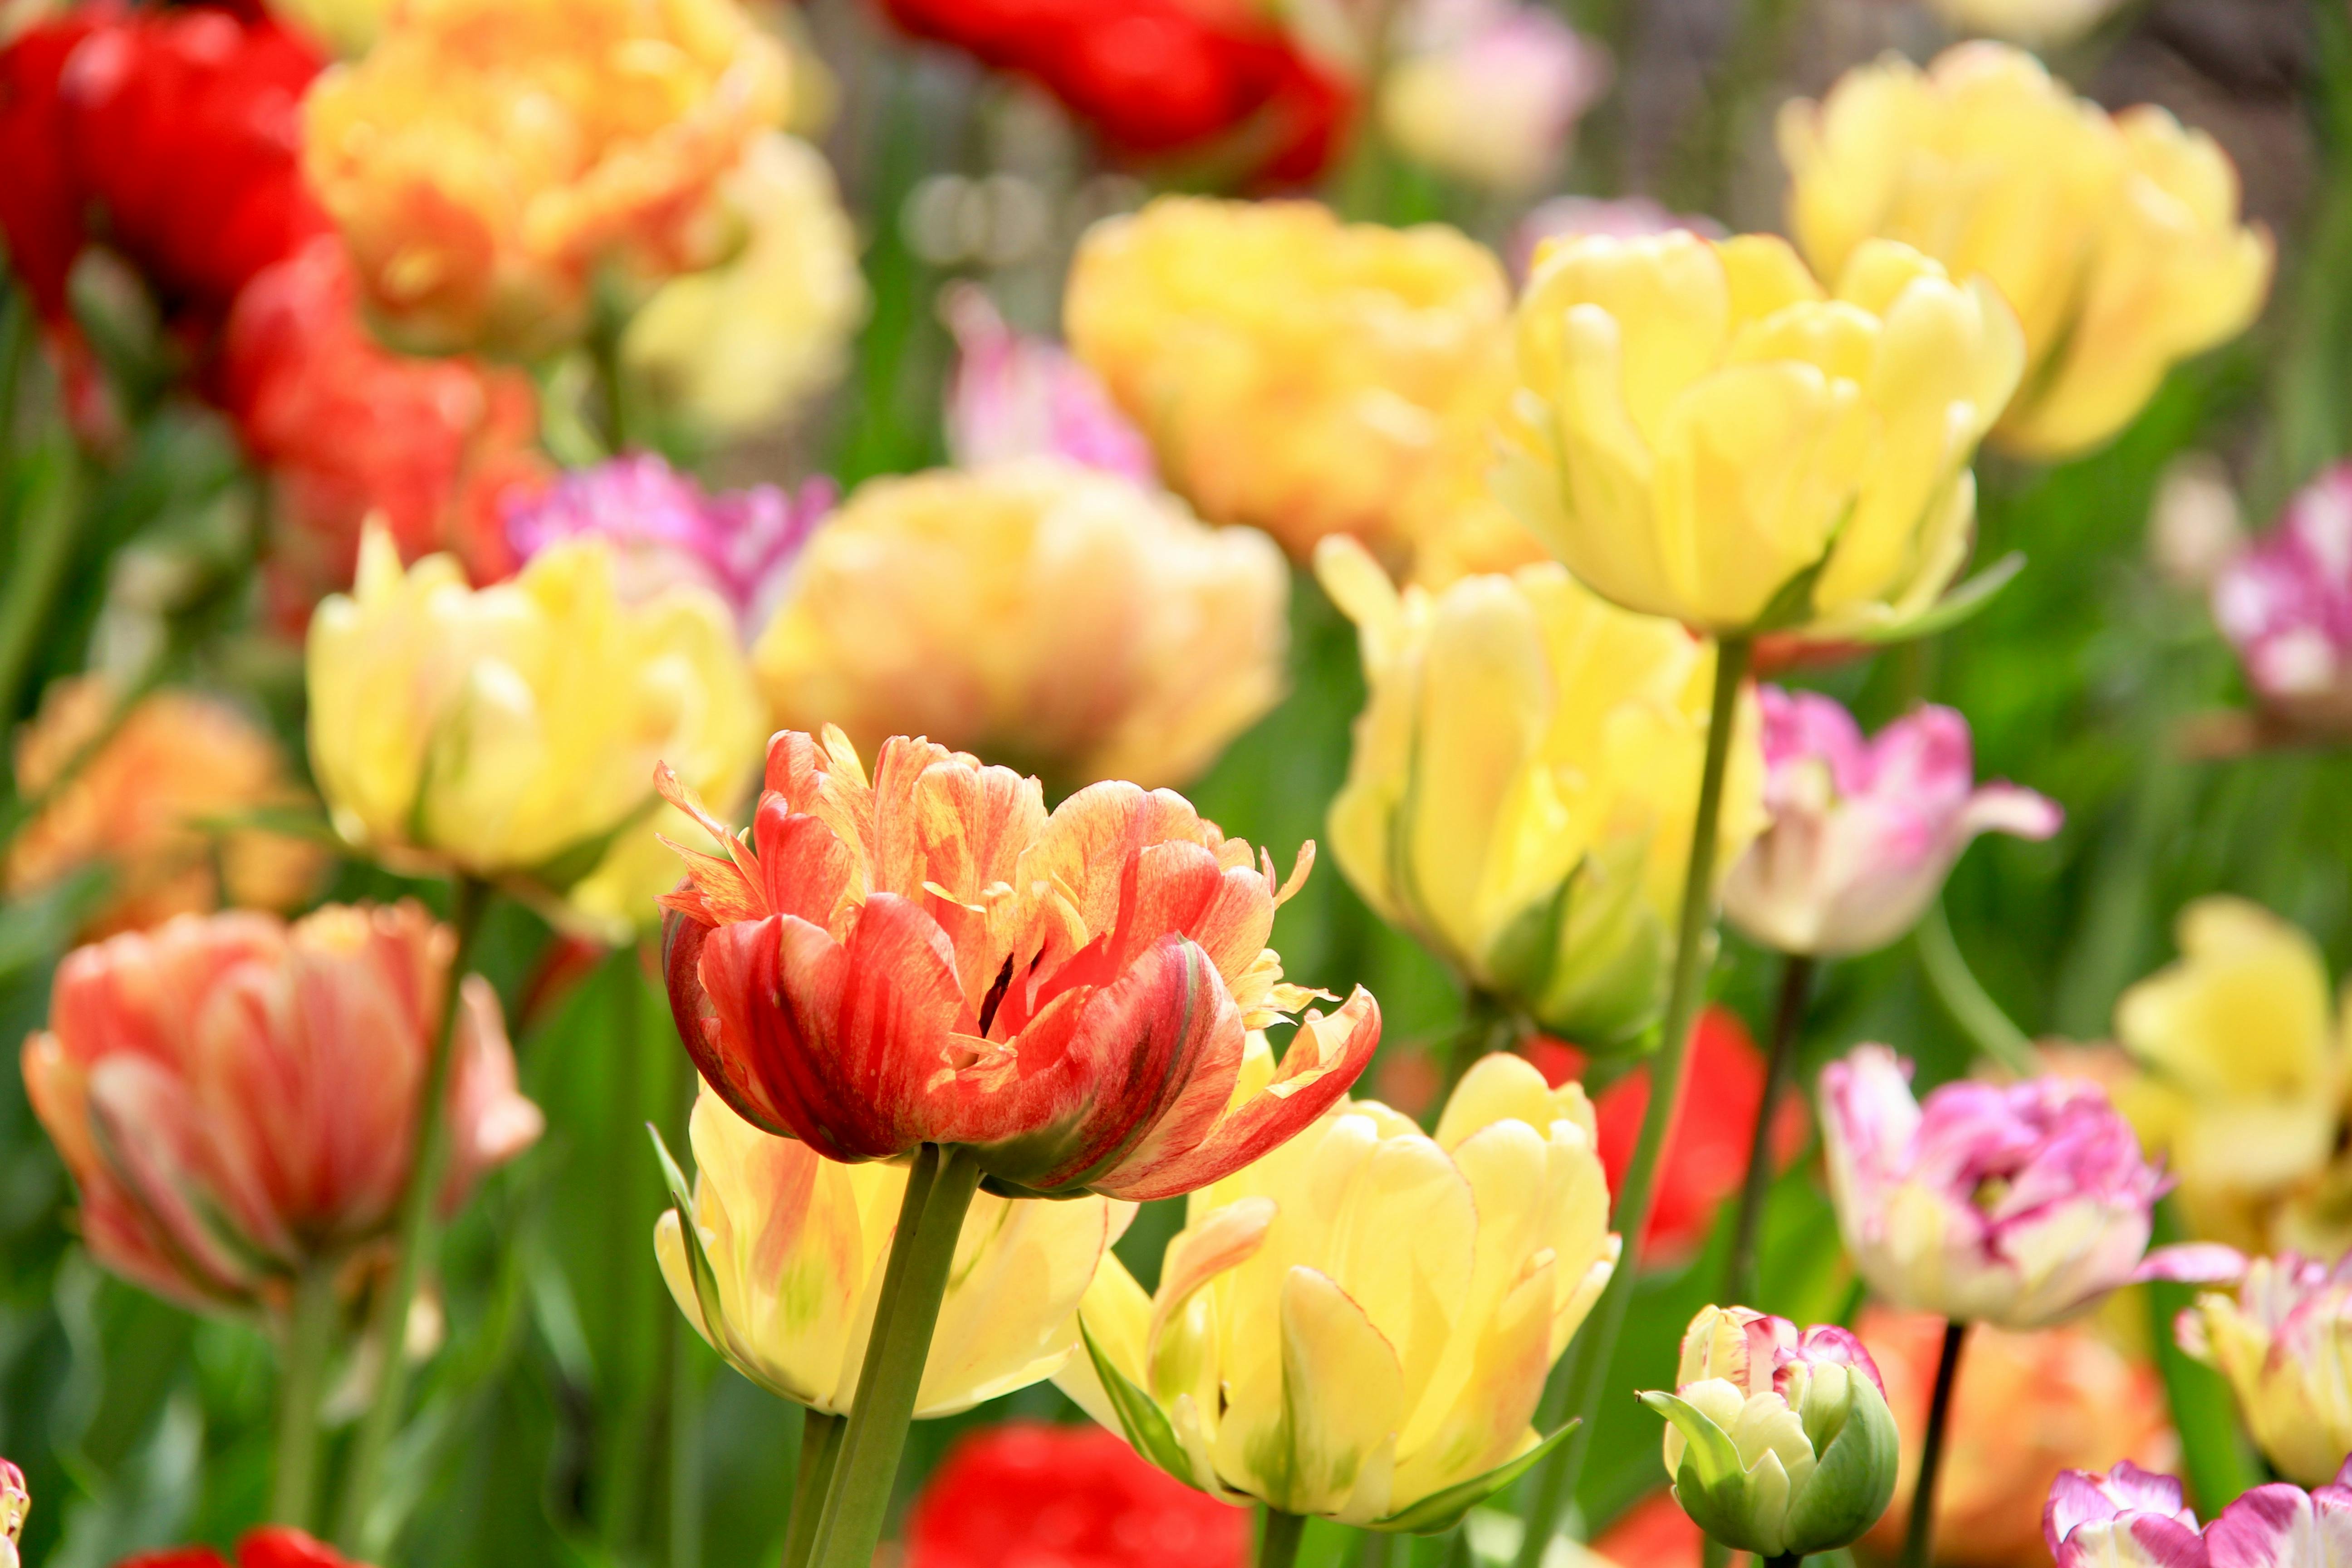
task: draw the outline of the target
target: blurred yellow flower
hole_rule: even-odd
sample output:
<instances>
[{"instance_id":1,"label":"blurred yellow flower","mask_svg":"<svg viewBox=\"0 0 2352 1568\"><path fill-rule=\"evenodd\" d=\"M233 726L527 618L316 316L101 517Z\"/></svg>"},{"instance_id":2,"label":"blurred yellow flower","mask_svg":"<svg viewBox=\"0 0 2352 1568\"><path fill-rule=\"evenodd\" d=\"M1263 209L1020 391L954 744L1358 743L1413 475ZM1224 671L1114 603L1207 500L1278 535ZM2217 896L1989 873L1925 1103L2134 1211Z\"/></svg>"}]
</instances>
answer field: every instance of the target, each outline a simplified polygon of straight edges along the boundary
<instances>
[{"instance_id":1,"label":"blurred yellow flower","mask_svg":"<svg viewBox=\"0 0 2352 1568\"><path fill-rule=\"evenodd\" d=\"M1998 37L2031 47L2042 47L2067 43L2085 34L2120 6L2120 0L1930 0L1930 7L1951 26Z\"/></svg>"},{"instance_id":2,"label":"blurred yellow flower","mask_svg":"<svg viewBox=\"0 0 2352 1568\"><path fill-rule=\"evenodd\" d=\"M1152 441L1162 474L1210 520L1264 527L1301 560L1327 532L1356 532L1399 556L1414 524L1415 496L1451 424L1480 426L1507 388L1507 285L1498 258L1458 232L1434 225L1402 230L1341 222L1315 203L1224 201L1171 196L1094 227L1081 244L1069 278L1064 317L1069 343Z\"/></svg>"},{"instance_id":3,"label":"blurred yellow flower","mask_svg":"<svg viewBox=\"0 0 2352 1568\"><path fill-rule=\"evenodd\" d=\"M660 1268L679 1309L724 1360L763 1388L826 1415L846 1415L854 1398L908 1171L899 1163L845 1164L822 1158L798 1140L770 1135L735 1115L706 1084L690 1115L689 1134L697 1168L690 1197L698 1244L691 1248L675 1207L659 1216L653 1237ZM1066 1201L1009 1200L982 1193L965 1220L917 1399L918 1416L945 1415L1043 1380L1061 1370L1079 1344L1076 1312L1097 1267L1133 1216L1135 1205L1092 1195Z\"/></svg>"},{"instance_id":4,"label":"blurred yellow flower","mask_svg":"<svg viewBox=\"0 0 2352 1568\"><path fill-rule=\"evenodd\" d=\"M175 914L208 912L225 904L283 911L308 900L324 868L325 851L312 842L226 824L263 809L301 805L304 798L270 737L230 703L192 691L165 689L140 699L115 722L119 696L106 678L90 674L58 682L47 690L37 716L17 733L14 749L15 780L21 798L40 807L7 844L4 888L15 899L88 868L101 870L109 879L101 900L77 932L83 941L154 925Z\"/></svg>"},{"instance_id":5,"label":"blurred yellow flower","mask_svg":"<svg viewBox=\"0 0 2352 1568\"><path fill-rule=\"evenodd\" d=\"M1057 1381L1079 1404L1180 1479L1216 1494L1376 1529L1434 1529L1459 1516L1538 1447L1530 1422L1547 1374L1607 1281L1619 1256L1590 1103L1575 1083L1553 1090L1523 1058L1497 1054L1476 1062L1455 1089L1433 1136L1378 1102L1342 1100L1304 1133L1224 1181L1190 1195L1187 1226L1169 1245L1156 1297L1148 1297L1116 1258L1105 1258L1082 1314L1112 1382L1089 1359L1075 1358ZM1260 1038L1244 1075L1244 1088L1267 1081L1274 1065Z\"/></svg>"},{"instance_id":6,"label":"blurred yellow flower","mask_svg":"<svg viewBox=\"0 0 2352 1568\"><path fill-rule=\"evenodd\" d=\"M1877 240L1852 250L1828 295L1783 241L1760 235L1715 242L1684 231L1630 240L1588 236L1545 247L1517 310L1519 389L1505 424L1497 489L1585 585L1619 605L1723 635L1781 627L1822 638L1888 636L1931 607L1966 559L1973 537L1975 445L2009 398L2024 363L2017 321L1988 283L1955 284L1934 261L1904 246Z\"/></svg>"},{"instance_id":7,"label":"blurred yellow flower","mask_svg":"<svg viewBox=\"0 0 2352 1568\"><path fill-rule=\"evenodd\" d=\"M2015 308L2028 343L2027 371L1992 439L2002 447L2045 460L2078 454L2111 437L2147 404L2172 363L2237 335L2261 310L2274 260L2268 232L2241 224L2237 173L2212 140L2151 105L2113 115L2073 95L2031 56L2007 46L1976 42L1948 50L1925 72L1895 56L1845 75L1821 103L1795 100L1782 110L1779 140L1792 174L1789 220L1801 247L1823 274L1835 273L1873 239L1899 239L1931 254L1958 278L1987 277Z\"/></svg>"},{"instance_id":8,"label":"blurred yellow flower","mask_svg":"<svg viewBox=\"0 0 2352 1568\"><path fill-rule=\"evenodd\" d=\"M1673 622L1622 612L1582 590L1557 563L1464 580L1435 595L1413 586L1400 595L1360 546L1335 539L1318 551L1318 577L1359 628L1370 699L1357 723L1349 778L1329 811L1330 843L1343 872L1375 910L1441 955L1465 981L1589 1046L1620 1043L1642 1031L1663 1005L1700 779L1713 679L1714 649ZM1742 697L1727 773L1718 864L1731 866L1762 826L1759 718L1752 693Z\"/></svg>"},{"instance_id":9,"label":"blurred yellow flower","mask_svg":"<svg viewBox=\"0 0 2352 1568\"><path fill-rule=\"evenodd\" d=\"M783 602L757 643L752 658L779 728L815 731L831 722L870 749L893 734L914 734L1038 773L1061 788L1115 777L1156 785L1186 782L1280 697L1286 636L1287 572L1273 542L1253 530L1206 528L1179 501L1117 476L1052 458L869 481L811 536Z\"/></svg>"},{"instance_id":10,"label":"blurred yellow flower","mask_svg":"<svg viewBox=\"0 0 2352 1568\"><path fill-rule=\"evenodd\" d=\"M740 226L717 208L716 187L756 136L783 120L790 71L782 48L728 0L403 0L367 57L323 74L306 99L306 173L347 241L377 322L406 346L440 352L485 347L519 354L544 351L582 329L597 268L607 261L635 279L656 279L715 264L742 242Z\"/></svg>"},{"instance_id":11,"label":"blurred yellow flower","mask_svg":"<svg viewBox=\"0 0 2352 1568\"><path fill-rule=\"evenodd\" d=\"M838 379L845 367L849 342L869 306L854 231L829 164L811 144L779 132L760 137L718 184L719 205L747 237L740 253L717 267L673 279L656 290L634 317L622 340L623 363L663 406L677 410L709 434L726 437L752 432L788 417Z\"/></svg>"},{"instance_id":12,"label":"blurred yellow flower","mask_svg":"<svg viewBox=\"0 0 2352 1568\"><path fill-rule=\"evenodd\" d=\"M2333 1479L2352 1445L2352 1386L2344 1373L2352 1357L2352 1258L2330 1264L2289 1252L2279 1257L2253 1258L2234 1296L2218 1291L2202 1293L2177 1322L2181 1348L2222 1373L2230 1383L2245 1424L2266 1458L2284 1477L2303 1486L2318 1487Z\"/></svg>"},{"instance_id":13,"label":"blurred yellow flower","mask_svg":"<svg viewBox=\"0 0 2352 1568\"><path fill-rule=\"evenodd\" d=\"M563 541L543 549L512 581L472 591L454 558L436 554L404 571L387 534L369 531L352 594L323 600L310 626L308 657L310 757L338 831L350 842L392 862L442 867L570 895L571 913L614 935L657 918L652 900L675 881L675 858L655 842L655 824L680 841L699 842L688 818L656 803L653 769L667 761L696 791L738 800L760 755L762 716L728 608L706 589L677 584L633 605L618 597L610 550L601 538Z\"/></svg>"},{"instance_id":14,"label":"blurred yellow flower","mask_svg":"<svg viewBox=\"0 0 2352 1568\"><path fill-rule=\"evenodd\" d=\"M269 0L268 8L275 16L301 27L341 55L353 56L364 53L379 34L396 0Z\"/></svg>"},{"instance_id":15,"label":"blurred yellow flower","mask_svg":"<svg viewBox=\"0 0 2352 1568\"><path fill-rule=\"evenodd\" d=\"M2291 1244L2333 1252L2347 1216L2326 1217L2327 1202L2315 1204L2336 1151L2352 1065L2352 1010L2336 1015L2320 949L2303 931L2248 900L2221 895L2198 900L2183 910L2176 925L2180 961L2128 989L2117 1003L2116 1037L2143 1071L2116 1098L2152 1151L2167 1158L2197 1232L2255 1250Z\"/></svg>"}]
</instances>

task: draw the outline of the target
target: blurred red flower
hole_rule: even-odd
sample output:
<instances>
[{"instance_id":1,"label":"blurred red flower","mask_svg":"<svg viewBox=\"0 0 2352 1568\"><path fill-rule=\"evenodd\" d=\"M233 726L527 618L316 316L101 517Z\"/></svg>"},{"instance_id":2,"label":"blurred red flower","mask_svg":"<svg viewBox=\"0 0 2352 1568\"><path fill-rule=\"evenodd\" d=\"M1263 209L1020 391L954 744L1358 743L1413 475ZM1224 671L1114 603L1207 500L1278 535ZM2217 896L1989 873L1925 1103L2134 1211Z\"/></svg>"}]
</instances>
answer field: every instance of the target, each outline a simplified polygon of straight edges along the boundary
<instances>
[{"instance_id":1,"label":"blurred red flower","mask_svg":"<svg viewBox=\"0 0 2352 1568\"><path fill-rule=\"evenodd\" d=\"M278 1525L252 1530L239 1542L235 1568L365 1568L299 1530ZM116 1568L234 1568L230 1562L210 1547L194 1546L139 1554L121 1561Z\"/></svg>"},{"instance_id":2,"label":"blurred red flower","mask_svg":"<svg viewBox=\"0 0 2352 1568\"><path fill-rule=\"evenodd\" d=\"M1591 1543L1591 1552L1609 1563L1629 1568L1699 1568L1704 1552L1704 1533L1684 1512L1670 1489L1660 1489L1629 1509Z\"/></svg>"},{"instance_id":3,"label":"blurred red flower","mask_svg":"<svg viewBox=\"0 0 2352 1568\"><path fill-rule=\"evenodd\" d=\"M906 1568L1127 1568L1163 1563L1191 1568L1241 1568L1249 1558L1250 1515L1186 1486L1135 1455L1122 1439L1105 1429L1016 1421L970 1434L956 1443L915 1502L908 1521Z\"/></svg>"},{"instance_id":4,"label":"blurred red flower","mask_svg":"<svg viewBox=\"0 0 2352 1568\"><path fill-rule=\"evenodd\" d=\"M1662 1178L1644 1243L1644 1259L1654 1263L1685 1258L1704 1241L1723 1202L1738 1191L1744 1178L1765 1079L1766 1060L1738 1014L1712 1005L1700 1014L1687 1064L1683 1099L1666 1142ZM1629 1072L1594 1097L1599 1150L1612 1192L1622 1184L1647 1108L1650 1080L1646 1064ZM1788 1093L1776 1112L1771 1135L1776 1168L1792 1161L1806 1138L1806 1115L1801 1096ZM1586 1058L1573 1047L1538 1037L1525 1052L1554 1086L1582 1074Z\"/></svg>"}]
</instances>

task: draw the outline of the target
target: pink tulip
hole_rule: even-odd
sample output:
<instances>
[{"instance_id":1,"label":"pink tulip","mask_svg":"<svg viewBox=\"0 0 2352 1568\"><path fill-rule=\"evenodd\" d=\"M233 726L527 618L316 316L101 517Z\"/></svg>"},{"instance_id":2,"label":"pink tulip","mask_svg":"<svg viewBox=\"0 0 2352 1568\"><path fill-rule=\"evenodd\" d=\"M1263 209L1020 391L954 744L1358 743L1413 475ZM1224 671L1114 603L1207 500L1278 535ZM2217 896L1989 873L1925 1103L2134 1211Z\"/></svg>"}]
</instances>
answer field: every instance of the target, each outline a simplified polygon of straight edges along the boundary
<instances>
[{"instance_id":1,"label":"pink tulip","mask_svg":"<svg viewBox=\"0 0 2352 1568\"><path fill-rule=\"evenodd\" d=\"M2352 1461L2348 1459L2334 1482L2309 1492L2288 1483L2273 1483L2252 1489L2223 1509L2200 1532L2179 1479L2141 1470L2126 1460L2106 1474L2073 1470L2062 1473L2052 1488L2044 1510L2044 1538L2058 1568L2333 1568L2352 1559Z\"/></svg>"},{"instance_id":2,"label":"pink tulip","mask_svg":"<svg viewBox=\"0 0 2352 1568\"><path fill-rule=\"evenodd\" d=\"M1816 956L1847 956L1884 947L1904 935L1937 897L1955 861L1977 835L1990 830L2038 840L2054 834L2064 818L2059 806L2035 792L2001 783L1975 785L1969 729L1958 712L1926 706L1866 740L1847 710L1828 697L1759 687L1767 775L1764 801L1770 825L1731 871L1724 891L1726 913L1745 935L1781 952Z\"/></svg>"},{"instance_id":3,"label":"pink tulip","mask_svg":"<svg viewBox=\"0 0 2352 1568\"><path fill-rule=\"evenodd\" d=\"M2294 497L2281 523L2223 569L2213 588L2212 607L2218 626L2238 652L2248 682L2263 703L2293 720L2329 729L2352 729L2352 462L2330 468Z\"/></svg>"},{"instance_id":4,"label":"pink tulip","mask_svg":"<svg viewBox=\"0 0 2352 1568\"><path fill-rule=\"evenodd\" d=\"M957 466L970 468L1029 457L1054 456L1152 486L1157 477L1150 448L1141 433L1120 413L1096 375L1055 342L1012 330L979 286L961 283L943 294L940 309L957 343L958 356L947 392L946 421L948 447Z\"/></svg>"},{"instance_id":5,"label":"pink tulip","mask_svg":"<svg viewBox=\"0 0 2352 1568\"><path fill-rule=\"evenodd\" d=\"M30 1495L22 1470L11 1461L0 1458L0 1568L19 1568L18 1544L24 1523L30 1508Z\"/></svg>"},{"instance_id":6,"label":"pink tulip","mask_svg":"<svg viewBox=\"0 0 2352 1568\"><path fill-rule=\"evenodd\" d=\"M273 1303L292 1274L314 1264L332 1264L389 1231L409 1172L416 1100L441 1013L454 938L416 903L375 908L329 906L293 924L251 911L191 916L77 950L58 969L48 1029L27 1039L22 1063L31 1103L81 1189L83 1235L101 1263L157 1293L194 1305ZM518 1153L541 1133L541 1113L520 1093L495 995L478 976L467 979L447 1104L455 1138L440 1203L453 1210L479 1174Z\"/></svg>"}]
</instances>

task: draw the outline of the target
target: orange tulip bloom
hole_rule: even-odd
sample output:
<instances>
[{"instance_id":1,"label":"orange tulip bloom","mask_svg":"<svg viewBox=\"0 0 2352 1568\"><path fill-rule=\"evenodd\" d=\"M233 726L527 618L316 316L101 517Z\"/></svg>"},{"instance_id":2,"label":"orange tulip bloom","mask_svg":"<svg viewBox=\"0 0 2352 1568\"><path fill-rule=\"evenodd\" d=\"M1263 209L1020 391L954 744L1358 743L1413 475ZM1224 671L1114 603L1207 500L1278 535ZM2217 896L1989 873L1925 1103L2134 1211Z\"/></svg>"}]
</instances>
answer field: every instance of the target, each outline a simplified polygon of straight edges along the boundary
<instances>
[{"instance_id":1,"label":"orange tulip bloom","mask_svg":"<svg viewBox=\"0 0 2352 1568\"><path fill-rule=\"evenodd\" d=\"M895 1157L930 1142L973 1151L992 1189L1012 1196L1096 1193L1132 1201L1175 1195L1216 1181L1294 1136L1347 1092L1379 1041L1378 1005L1360 987L1334 1016L1307 1012L1268 1088L1233 1104L1244 1056L1266 1048L1256 1033L1322 994L1282 983L1279 955L1265 946L1276 910L1311 866L1311 845L1279 888L1271 859L1224 836L1176 794L1109 782L1081 790L1048 816L1037 781L920 740L889 739L869 780L847 738L829 728L823 744L796 731L775 736L751 836L740 840L662 770L663 795L699 818L727 849L728 859L684 850L690 882L667 898L666 972L680 1034L707 1081L745 1119L845 1163Z\"/></svg>"}]
</instances>

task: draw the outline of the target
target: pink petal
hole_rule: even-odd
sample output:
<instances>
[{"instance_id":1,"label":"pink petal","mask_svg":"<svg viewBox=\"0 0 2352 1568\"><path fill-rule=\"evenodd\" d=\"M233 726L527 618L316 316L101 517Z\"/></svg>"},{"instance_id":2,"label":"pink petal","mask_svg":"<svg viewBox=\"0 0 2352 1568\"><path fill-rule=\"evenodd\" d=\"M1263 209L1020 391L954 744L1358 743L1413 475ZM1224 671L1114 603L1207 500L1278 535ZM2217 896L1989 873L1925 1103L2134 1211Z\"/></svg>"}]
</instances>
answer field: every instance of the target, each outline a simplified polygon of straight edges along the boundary
<instances>
[{"instance_id":1,"label":"pink petal","mask_svg":"<svg viewBox=\"0 0 2352 1568\"><path fill-rule=\"evenodd\" d=\"M2186 1243L2160 1247L2149 1253L2130 1277L2129 1283L2160 1280L2196 1284L2235 1283L2244 1276L2248 1260L2233 1247L2215 1243Z\"/></svg>"}]
</instances>

